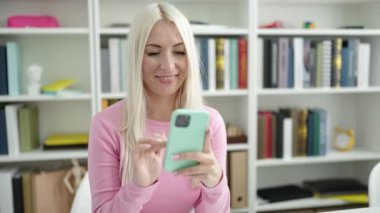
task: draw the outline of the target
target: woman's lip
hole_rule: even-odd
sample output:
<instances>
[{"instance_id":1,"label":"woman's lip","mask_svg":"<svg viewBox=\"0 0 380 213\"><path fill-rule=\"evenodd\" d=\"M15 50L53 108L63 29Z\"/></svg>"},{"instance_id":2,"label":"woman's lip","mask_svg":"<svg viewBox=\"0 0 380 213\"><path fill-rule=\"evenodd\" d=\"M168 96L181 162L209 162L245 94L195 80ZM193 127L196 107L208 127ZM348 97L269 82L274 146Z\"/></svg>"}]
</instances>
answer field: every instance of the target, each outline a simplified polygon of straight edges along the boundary
<instances>
[{"instance_id":1,"label":"woman's lip","mask_svg":"<svg viewBox=\"0 0 380 213\"><path fill-rule=\"evenodd\" d=\"M174 82L174 80L175 82L178 76L178 74L175 75L170 75L160 76L156 76L156 77L159 81L161 83L166 84L170 84Z\"/></svg>"}]
</instances>

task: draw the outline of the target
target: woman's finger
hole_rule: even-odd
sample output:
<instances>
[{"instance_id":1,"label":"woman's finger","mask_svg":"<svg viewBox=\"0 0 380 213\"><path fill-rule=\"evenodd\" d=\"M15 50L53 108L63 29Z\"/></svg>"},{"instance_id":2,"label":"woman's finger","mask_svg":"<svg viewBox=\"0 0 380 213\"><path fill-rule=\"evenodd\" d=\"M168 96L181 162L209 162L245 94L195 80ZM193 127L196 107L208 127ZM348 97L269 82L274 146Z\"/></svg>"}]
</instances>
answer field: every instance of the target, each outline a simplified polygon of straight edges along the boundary
<instances>
[{"instance_id":1,"label":"woman's finger","mask_svg":"<svg viewBox=\"0 0 380 213\"><path fill-rule=\"evenodd\" d=\"M182 169L175 171L175 174L179 175L190 176L196 177L204 175L202 176L205 176L210 170L210 166L208 165L204 165L200 164L198 165Z\"/></svg>"}]
</instances>

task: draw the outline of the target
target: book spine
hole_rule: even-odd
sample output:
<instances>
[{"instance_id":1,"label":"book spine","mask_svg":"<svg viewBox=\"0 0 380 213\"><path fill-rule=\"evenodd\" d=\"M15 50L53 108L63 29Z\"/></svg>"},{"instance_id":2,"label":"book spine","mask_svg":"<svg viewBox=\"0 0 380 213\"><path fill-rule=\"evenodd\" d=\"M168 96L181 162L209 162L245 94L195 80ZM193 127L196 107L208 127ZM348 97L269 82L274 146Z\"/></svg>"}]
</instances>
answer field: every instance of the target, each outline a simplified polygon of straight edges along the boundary
<instances>
[{"instance_id":1,"label":"book spine","mask_svg":"<svg viewBox=\"0 0 380 213\"><path fill-rule=\"evenodd\" d=\"M239 75L238 76L239 82L238 87L239 85L239 89L245 89L247 88L248 72L248 58L247 60L248 54L248 42L246 38L239 38L238 41L238 52L239 58L238 56L239 62L238 60L239 66L239 72L238 70Z\"/></svg>"},{"instance_id":2,"label":"book spine","mask_svg":"<svg viewBox=\"0 0 380 213\"><path fill-rule=\"evenodd\" d=\"M8 147L9 155L18 155L20 152L19 128L18 119L18 109L23 106L20 104L10 104L5 106L6 124L8 143Z\"/></svg>"},{"instance_id":3,"label":"book spine","mask_svg":"<svg viewBox=\"0 0 380 213\"><path fill-rule=\"evenodd\" d=\"M208 74L209 76L208 67L209 60L208 55L208 38L206 37L201 37L200 39L199 37L200 53L201 68L202 86L203 90L207 90L209 89Z\"/></svg>"},{"instance_id":4,"label":"book spine","mask_svg":"<svg viewBox=\"0 0 380 213\"><path fill-rule=\"evenodd\" d=\"M340 87L342 67L342 42L343 42L342 38L337 38L334 40L333 55L333 73L332 84L330 84L334 87Z\"/></svg>"},{"instance_id":5,"label":"book spine","mask_svg":"<svg viewBox=\"0 0 380 213\"><path fill-rule=\"evenodd\" d=\"M216 49L215 38L209 38L208 41L208 64L209 84L209 89L210 91L214 91L216 88Z\"/></svg>"},{"instance_id":6,"label":"book spine","mask_svg":"<svg viewBox=\"0 0 380 213\"><path fill-rule=\"evenodd\" d=\"M2 106L0 106L0 155L7 155L8 153L8 139L7 134L6 119L5 108Z\"/></svg>"},{"instance_id":7,"label":"book spine","mask_svg":"<svg viewBox=\"0 0 380 213\"><path fill-rule=\"evenodd\" d=\"M7 65L7 60L6 47L4 46L0 46L0 95L8 95L8 82Z\"/></svg>"},{"instance_id":8,"label":"book spine","mask_svg":"<svg viewBox=\"0 0 380 213\"><path fill-rule=\"evenodd\" d=\"M302 88L303 86L303 79L304 65L304 61L303 56L304 58L303 49L304 51L303 42L303 38L301 37L295 37L293 41L294 56L293 60L294 59L294 83L295 88Z\"/></svg>"},{"instance_id":9,"label":"book spine","mask_svg":"<svg viewBox=\"0 0 380 213\"><path fill-rule=\"evenodd\" d=\"M110 38L109 41L109 48L110 54L109 52L110 58L110 87L112 93L115 93L120 92L120 59L119 42L120 42L118 38Z\"/></svg>"},{"instance_id":10,"label":"book spine","mask_svg":"<svg viewBox=\"0 0 380 213\"><path fill-rule=\"evenodd\" d=\"M19 75L20 71L20 62L19 45L15 42L8 42L6 43L7 57L7 64L8 84L8 89L9 95L14 96L20 95Z\"/></svg>"},{"instance_id":11,"label":"book spine","mask_svg":"<svg viewBox=\"0 0 380 213\"><path fill-rule=\"evenodd\" d=\"M233 89L238 89L238 51L237 38L233 38L231 39L230 40L230 88Z\"/></svg>"},{"instance_id":12,"label":"book spine","mask_svg":"<svg viewBox=\"0 0 380 213\"><path fill-rule=\"evenodd\" d=\"M224 78L225 72L224 67L225 69L224 52L224 45L225 41L224 38L216 38L216 42L215 40L216 46L216 89L220 90L223 89L224 89Z\"/></svg>"}]
</instances>

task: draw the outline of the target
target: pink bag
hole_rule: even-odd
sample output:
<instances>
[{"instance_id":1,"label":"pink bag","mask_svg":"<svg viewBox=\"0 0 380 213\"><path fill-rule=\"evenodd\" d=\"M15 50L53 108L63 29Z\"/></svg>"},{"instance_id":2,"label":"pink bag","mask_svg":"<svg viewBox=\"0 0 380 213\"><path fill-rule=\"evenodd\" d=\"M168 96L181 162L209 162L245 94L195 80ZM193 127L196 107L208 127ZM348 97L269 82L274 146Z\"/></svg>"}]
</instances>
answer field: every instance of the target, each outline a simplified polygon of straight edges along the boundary
<instances>
[{"instance_id":1,"label":"pink bag","mask_svg":"<svg viewBox=\"0 0 380 213\"><path fill-rule=\"evenodd\" d=\"M52 16L42 16L22 15L14 15L16 16L12 16L8 17L7 22L7 27L14 28L38 27L44 28L57 27L59 26L58 22L56 18Z\"/></svg>"}]
</instances>

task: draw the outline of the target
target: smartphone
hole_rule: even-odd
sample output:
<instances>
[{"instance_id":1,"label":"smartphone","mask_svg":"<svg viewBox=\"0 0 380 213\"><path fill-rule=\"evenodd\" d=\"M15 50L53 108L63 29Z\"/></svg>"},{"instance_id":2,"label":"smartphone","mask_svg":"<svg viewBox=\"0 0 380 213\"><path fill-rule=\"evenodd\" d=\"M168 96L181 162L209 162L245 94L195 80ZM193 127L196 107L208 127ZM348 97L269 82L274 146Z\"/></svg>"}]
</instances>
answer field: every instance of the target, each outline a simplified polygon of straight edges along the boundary
<instances>
[{"instance_id":1,"label":"smartphone","mask_svg":"<svg viewBox=\"0 0 380 213\"><path fill-rule=\"evenodd\" d=\"M172 157L175 154L189 152L201 152L203 148L205 139L205 132L209 122L209 116L208 112L203 110L185 109L177 109L172 113L170 123L169 135L167 143L166 152L164 162L164 169L168 171L174 171L180 169L197 165L198 162L190 160L173 160Z\"/></svg>"}]
</instances>

